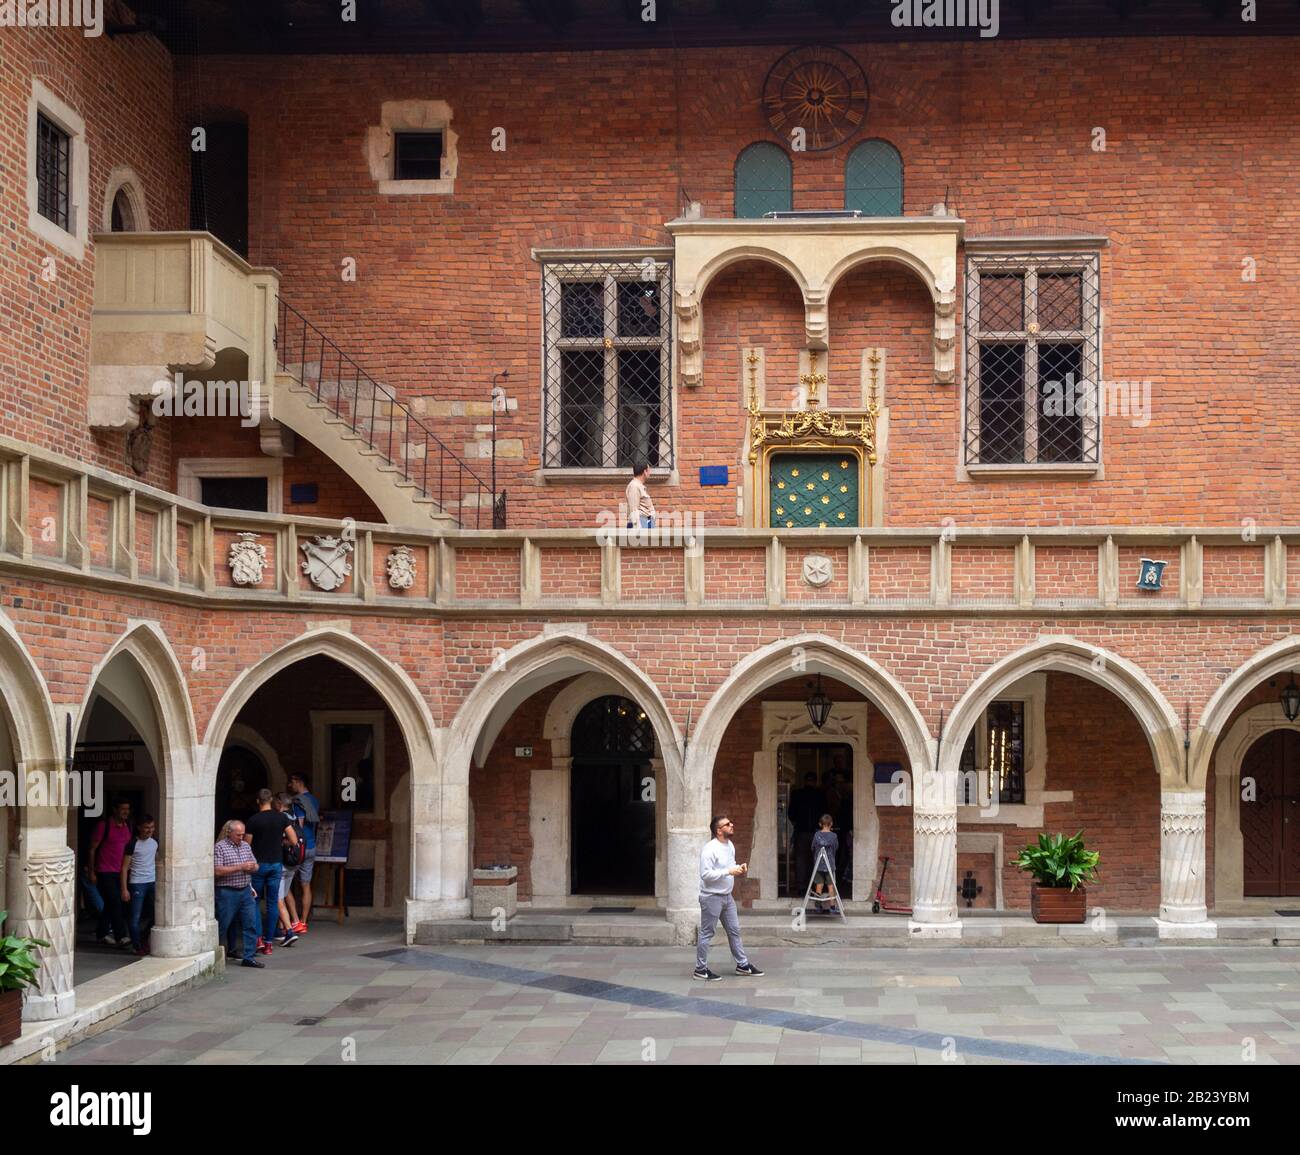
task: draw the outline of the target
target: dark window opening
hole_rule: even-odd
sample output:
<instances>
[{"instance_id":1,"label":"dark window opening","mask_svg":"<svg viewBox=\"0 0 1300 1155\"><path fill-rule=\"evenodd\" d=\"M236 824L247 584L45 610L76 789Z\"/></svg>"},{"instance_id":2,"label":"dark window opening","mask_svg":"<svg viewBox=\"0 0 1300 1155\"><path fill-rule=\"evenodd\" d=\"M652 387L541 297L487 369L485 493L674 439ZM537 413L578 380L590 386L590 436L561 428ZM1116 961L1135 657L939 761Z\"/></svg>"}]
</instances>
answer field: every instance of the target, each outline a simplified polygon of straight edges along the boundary
<instances>
[{"instance_id":1,"label":"dark window opening","mask_svg":"<svg viewBox=\"0 0 1300 1155\"><path fill-rule=\"evenodd\" d=\"M37 197L39 213L66 231L71 231L69 203L71 138L68 133L43 114L38 114L37 133Z\"/></svg>"},{"instance_id":2,"label":"dark window opening","mask_svg":"<svg viewBox=\"0 0 1300 1155\"><path fill-rule=\"evenodd\" d=\"M203 125L205 148L191 153L190 229L208 231L241 256L248 256L248 126L241 122L214 122Z\"/></svg>"},{"instance_id":3,"label":"dark window opening","mask_svg":"<svg viewBox=\"0 0 1300 1155\"><path fill-rule=\"evenodd\" d=\"M1020 701L999 701L991 704L987 713L990 790L998 789L1000 803L1009 804L1023 803L1025 798L1024 737L1024 703Z\"/></svg>"},{"instance_id":4,"label":"dark window opening","mask_svg":"<svg viewBox=\"0 0 1300 1155\"><path fill-rule=\"evenodd\" d=\"M602 467L602 446L604 422L604 351L566 351L561 354L560 428L561 438L561 464L570 467Z\"/></svg>"},{"instance_id":5,"label":"dark window opening","mask_svg":"<svg viewBox=\"0 0 1300 1155\"><path fill-rule=\"evenodd\" d=\"M269 480L265 477L200 477L201 500L204 505L221 508L268 512Z\"/></svg>"},{"instance_id":6,"label":"dark window opening","mask_svg":"<svg viewBox=\"0 0 1300 1155\"><path fill-rule=\"evenodd\" d=\"M986 343L979 347L979 418L980 462L985 463L1024 463L1025 422L1024 401L1025 349L1023 344Z\"/></svg>"},{"instance_id":7,"label":"dark window opening","mask_svg":"<svg viewBox=\"0 0 1300 1155\"><path fill-rule=\"evenodd\" d=\"M561 313L560 336L564 338L600 338L604 331L603 311L604 287L601 281L565 282L561 287Z\"/></svg>"},{"instance_id":8,"label":"dark window opening","mask_svg":"<svg viewBox=\"0 0 1300 1155\"><path fill-rule=\"evenodd\" d=\"M1019 274L1006 275L1002 274L995 275L985 274L980 278L980 329L985 332L1019 331L1024 329L1024 276Z\"/></svg>"},{"instance_id":9,"label":"dark window opening","mask_svg":"<svg viewBox=\"0 0 1300 1155\"><path fill-rule=\"evenodd\" d=\"M401 132L394 134L394 180L440 180L443 143L443 134L436 132Z\"/></svg>"},{"instance_id":10,"label":"dark window opening","mask_svg":"<svg viewBox=\"0 0 1300 1155\"><path fill-rule=\"evenodd\" d=\"M653 467L659 465L660 432L661 349L620 351L618 355L619 395L619 427L618 466L629 467L639 460Z\"/></svg>"},{"instance_id":11,"label":"dark window opening","mask_svg":"<svg viewBox=\"0 0 1300 1155\"><path fill-rule=\"evenodd\" d=\"M1084 416L1094 411L1096 383L1082 381L1082 347L1076 343L1056 343L1039 345L1038 435L1036 459L1040 462L1075 462L1083 459L1084 441Z\"/></svg>"}]
</instances>

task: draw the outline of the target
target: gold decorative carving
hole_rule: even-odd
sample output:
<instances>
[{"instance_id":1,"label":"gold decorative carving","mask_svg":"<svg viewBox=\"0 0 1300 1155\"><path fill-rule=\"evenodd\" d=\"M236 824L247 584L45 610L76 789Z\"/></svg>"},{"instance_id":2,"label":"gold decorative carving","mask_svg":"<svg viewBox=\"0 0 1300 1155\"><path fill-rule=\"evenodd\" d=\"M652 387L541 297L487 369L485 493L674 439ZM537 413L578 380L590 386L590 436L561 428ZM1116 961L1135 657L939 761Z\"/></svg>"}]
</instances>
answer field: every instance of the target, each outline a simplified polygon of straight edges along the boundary
<instances>
[{"instance_id":1,"label":"gold decorative carving","mask_svg":"<svg viewBox=\"0 0 1300 1155\"><path fill-rule=\"evenodd\" d=\"M817 369L817 352L812 350L809 373L801 375L800 381L809 388L808 409L785 413L779 416L764 413L759 403L755 378L757 355L750 353L750 369L751 375L748 410L750 441L749 460L752 465L757 462L760 449L765 445L780 444L828 447L846 443L862 445L872 466L876 464L875 429L878 408L875 401L875 389L866 414L853 418L818 407L817 390L827 379Z\"/></svg>"}]
</instances>

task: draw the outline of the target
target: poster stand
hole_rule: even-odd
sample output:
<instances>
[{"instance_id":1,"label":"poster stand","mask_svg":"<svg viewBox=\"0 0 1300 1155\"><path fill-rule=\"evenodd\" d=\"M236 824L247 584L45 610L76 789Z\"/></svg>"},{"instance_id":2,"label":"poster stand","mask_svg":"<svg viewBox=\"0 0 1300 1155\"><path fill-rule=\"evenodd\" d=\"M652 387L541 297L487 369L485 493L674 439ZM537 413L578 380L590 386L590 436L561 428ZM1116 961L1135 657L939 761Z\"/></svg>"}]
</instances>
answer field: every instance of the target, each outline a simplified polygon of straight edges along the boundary
<instances>
[{"instance_id":1,"label":"poster stand","mask_svg":"<svg viewBox=\"0 0 1300 1155\"><path fill-rule=\"evenodd\" d=\"M316 865L333 865L331 893L332 901L315 903L315 909L337 909L338 924L342 927L348 914L346 896L346 866L349 855L352 824L352 813L348 811L322 811L316 834L316 852L314 858Z\"/></svg>"}]
</instances>

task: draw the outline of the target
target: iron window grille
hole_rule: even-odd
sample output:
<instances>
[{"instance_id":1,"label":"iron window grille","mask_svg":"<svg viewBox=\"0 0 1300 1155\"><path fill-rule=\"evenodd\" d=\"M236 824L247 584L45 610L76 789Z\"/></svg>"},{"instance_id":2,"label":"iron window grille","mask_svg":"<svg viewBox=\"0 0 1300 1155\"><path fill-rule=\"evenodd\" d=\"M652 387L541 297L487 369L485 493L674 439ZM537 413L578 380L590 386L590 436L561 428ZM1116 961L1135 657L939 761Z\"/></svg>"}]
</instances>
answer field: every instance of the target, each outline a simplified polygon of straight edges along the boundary
<instances>
[{"instance_id":1,"label":"iron window grille","mask_svg":"<svg viewBox=\"0 0 1300 1155\"><path fill-rule=\"evenodd\" d=\"M1099 464L1101 372L1099 260L1092 254L1013 254L968 256L965 295L966 373L964 457L967 465L1012 464Z\"/></svg>"},{"instance_id":2,"label":"iron window grille","mask_svg":"<svg viewBox=\"0 0 1300 1155\"><path fill-rule=\"evenodd\" d=\"M545 340L543 467L623 469L641 461L653 468L671 468L673 455L671 264L648 257L641 261L548 263L543 268L543 313Z\"/></svg>"},{"instance_id":3,"label":"iron window grille","mask_svg":"<svg viewBox=\"0 0 1300 1155\"><path fill-rule=\"evenodd\" d=\"M903 211L903 165L901 156L896 148L885 140L873 139L861 143L850 153L845 163L845 208L859 210L865 216L901 216Z\"/></svg>"},{"instance_id":4,"label":"iron window grille","mask_svg":"<svg viewBox=\"0 0 1300 1155\"><path fill-rule=\"evenodd\" d=\"M789 156L782 148L769 142L759 142L746 147L737 157L734 174L734 216L738 219L762 218L772 212L790 212L793 208L793 187L792 164Z\"/></svg>"},{"instance_id":5,"label":"iron window grille","mask_svg":"<svg viewBox=\"0 0 1300 1155\"><path fill-rule=\"evenodd\" d=\"M394 168L393 179L429 181L442 179L443 134L436 132L399 132L394 134Z\"/></svg>"},{"instance_id":6,"label":"iron window grille","mask_svg":"<svg viewBox=\"0 0 1300 1155\"><path fill-rule=\"evenodd\" d=\"M72 232L70 217L69 194L71 175L71 136L41 112L37 114L37 200L39 213L66 231Z\"/></svg>"}]
</instances>

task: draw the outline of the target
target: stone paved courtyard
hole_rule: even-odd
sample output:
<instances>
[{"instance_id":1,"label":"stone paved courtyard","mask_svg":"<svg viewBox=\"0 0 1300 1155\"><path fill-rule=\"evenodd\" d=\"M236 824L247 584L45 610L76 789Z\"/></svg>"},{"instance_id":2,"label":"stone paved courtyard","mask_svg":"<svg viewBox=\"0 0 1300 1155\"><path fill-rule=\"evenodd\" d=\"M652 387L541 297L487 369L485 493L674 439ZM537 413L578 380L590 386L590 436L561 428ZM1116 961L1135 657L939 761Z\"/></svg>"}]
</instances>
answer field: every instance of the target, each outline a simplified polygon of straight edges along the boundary
<instances>
[{"instance_id":1,"label":"stone paved courtyard","mask_svg":"<svg viewBox=\"0 0 1300 1155\"><path fill-rule=\"evenodd\" d=\"M672 1064L1157 1062L1182 1064L1242 1063L1253 1045L1255 1064L1300 1064L1300 948L912 949L786 948L754 952L767 977L751 981L734 976L717 948L711 962L727 979L707 985L690 980L690 951L656 947L488 946L404 947L396 925L358 922L344 930L323 923L291 950L277 950L263 972L232 966L219 978L59 1054L58 1063L305 1063L434 1064L663 1062Z\"/></svg>"}]
</instances>

